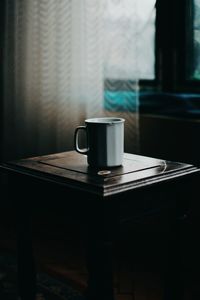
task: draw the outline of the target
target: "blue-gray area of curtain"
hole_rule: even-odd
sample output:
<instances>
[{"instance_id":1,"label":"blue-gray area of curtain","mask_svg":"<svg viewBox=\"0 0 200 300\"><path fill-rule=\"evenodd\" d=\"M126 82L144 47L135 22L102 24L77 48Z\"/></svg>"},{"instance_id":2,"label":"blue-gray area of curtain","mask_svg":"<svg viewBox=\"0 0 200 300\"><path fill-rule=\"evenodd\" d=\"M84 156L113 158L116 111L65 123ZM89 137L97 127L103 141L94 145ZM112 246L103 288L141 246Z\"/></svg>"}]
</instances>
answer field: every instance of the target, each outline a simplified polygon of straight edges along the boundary
<instances>
[{"instance_id":1,"label":"blue-gray area of curtain","mask_svg":"<svg viewBox=\"0 0 200 300\"><path fill-rule=\"evenodd\" d=\"M104 106L106 110L111 111L120 111L124 112L126 111L135 112L137 108L140 113L146 113L159 115L180 117L200 119L200 94L188 93L170 93L148 92L139 92L139 101L137 99L137 93L134 91L111 91L105 90L104 95ZM139 107L136 105L137 100Z\"/></svg>"}]
</instances>

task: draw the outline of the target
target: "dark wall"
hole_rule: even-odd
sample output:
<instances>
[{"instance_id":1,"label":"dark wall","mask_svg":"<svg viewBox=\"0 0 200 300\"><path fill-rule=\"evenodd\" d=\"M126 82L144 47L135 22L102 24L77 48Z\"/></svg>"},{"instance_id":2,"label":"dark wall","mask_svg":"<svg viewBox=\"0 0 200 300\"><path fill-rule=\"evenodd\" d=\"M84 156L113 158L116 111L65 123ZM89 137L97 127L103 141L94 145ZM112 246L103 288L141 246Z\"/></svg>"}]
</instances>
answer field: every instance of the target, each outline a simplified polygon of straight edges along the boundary
<instances>
[{"instance_id":1,"label":"dark wall","mask_svg":"<svg viewBox=\"0 0 200 300\"><path fill-rule=\"evenodd\" d=\"M164 159L190 163L200 165L200 120L193 120L182 118L168 117L152 115L144 114L140 114L140 154Z\"/></svg>"},{"instance_id":2,"label":"dark wall","mask_svg":"<svg viewBox=\"0 0 200 300\"><path fill-rule=\"evenodd\" d=\"M3 128L3 103L4 85L3 81L4 71L3 66L4 54L3 49L4 49L3 45L4 35L5 17L4 13L5 9L5 1L0 1L0 59L1 63L0 68L0 162L2 159L2 146Z\"/></svg>"}]
</instances>

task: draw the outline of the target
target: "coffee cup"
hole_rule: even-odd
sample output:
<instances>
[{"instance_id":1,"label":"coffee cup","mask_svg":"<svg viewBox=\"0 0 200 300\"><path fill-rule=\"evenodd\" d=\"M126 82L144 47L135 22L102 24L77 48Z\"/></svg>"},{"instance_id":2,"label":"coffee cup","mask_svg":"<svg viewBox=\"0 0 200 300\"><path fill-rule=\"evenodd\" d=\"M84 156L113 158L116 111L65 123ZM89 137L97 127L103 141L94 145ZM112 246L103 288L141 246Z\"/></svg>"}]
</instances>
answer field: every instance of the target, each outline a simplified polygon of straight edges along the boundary
<instances>
[{"instance_id":1,"label":"coffee cup","mask_svg":"<svg viewBox=\"0 0 200 300\"><path fill-rule=\"evenodd\" d=\"M74 147L77 152L81 154L87 155L87 161L89 166L97 168L105 168L121 166L123 164L124 144L124 124L125 120L123 118L109 117L101 117L99 118L93 118L85 120L85 125L76 127L74 135ZM81 130L86 132L86 148L79 148L79 134Z\"/></svg>"}]
</instances>

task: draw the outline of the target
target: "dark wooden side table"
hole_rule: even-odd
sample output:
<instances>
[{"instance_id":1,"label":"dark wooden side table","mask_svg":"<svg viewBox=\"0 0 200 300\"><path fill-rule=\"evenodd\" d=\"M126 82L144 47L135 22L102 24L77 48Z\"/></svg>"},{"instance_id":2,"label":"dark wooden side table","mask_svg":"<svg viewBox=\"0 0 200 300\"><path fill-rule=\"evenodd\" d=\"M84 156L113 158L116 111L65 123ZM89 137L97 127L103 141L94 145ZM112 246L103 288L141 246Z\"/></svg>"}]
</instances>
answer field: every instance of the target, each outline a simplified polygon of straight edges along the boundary
<instances>
[{"instance_id":1,"label":"dark wooden side table","mask_svg":"<svg viewBox=\"0 0 200 300\"><path fill-rule=\"evenodd\" d=\"M171 241L169 245L169 258L166 267L166 286L164 290L163 299L177 300L181 298L181 291L178 279L179 264L177 258L179 254L177 250L178 236L178 222L180 215L185 215L191 200L191 190L197 186L197 179L200 170L195 166L183 163L169 161L125 153L124 157L123 166L105 170L99 170L88 167L86 157L73 151L29 158L3 163L0 167L1 172L8 177L10 195L16 208L18 217L18 262L19 294L22 300L31 300L35 298L36 288L36 276L32 246L29 215L32 205L36 202L45 203L48 214L48 205L66 207L66 216L75 210L78 217L86 229L85 241L87 252L86 259L88 271L88 287L86 293L87 299L94 300L114 300L112 265L112 241L116 238L123 223L132 220L136 216L144 214L154 209L160 209L164 214L169 225Z\"/></svg>"}]
</instances>

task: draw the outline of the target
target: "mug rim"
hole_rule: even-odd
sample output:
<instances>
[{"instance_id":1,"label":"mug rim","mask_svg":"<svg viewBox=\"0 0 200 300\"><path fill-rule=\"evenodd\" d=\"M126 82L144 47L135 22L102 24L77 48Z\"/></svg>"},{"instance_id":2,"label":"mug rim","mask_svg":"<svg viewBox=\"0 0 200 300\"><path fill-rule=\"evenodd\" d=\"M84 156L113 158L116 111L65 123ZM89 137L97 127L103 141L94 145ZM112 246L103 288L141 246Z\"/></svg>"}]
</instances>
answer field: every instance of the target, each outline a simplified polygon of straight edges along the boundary
<instances>
[{"instance_id":1,"label":"mug rim","mask_svg":"<svg viewBox=\"0 0 200 300\"><path fill-rule=\"evenodd\" d=\"M114 124L121 123L125 122L125 119L124 118L116 117L98 117L96 118L90 118L85 120L85 123L99 124L105 125L106 124Z\"/></svg>"}]
</instances>

